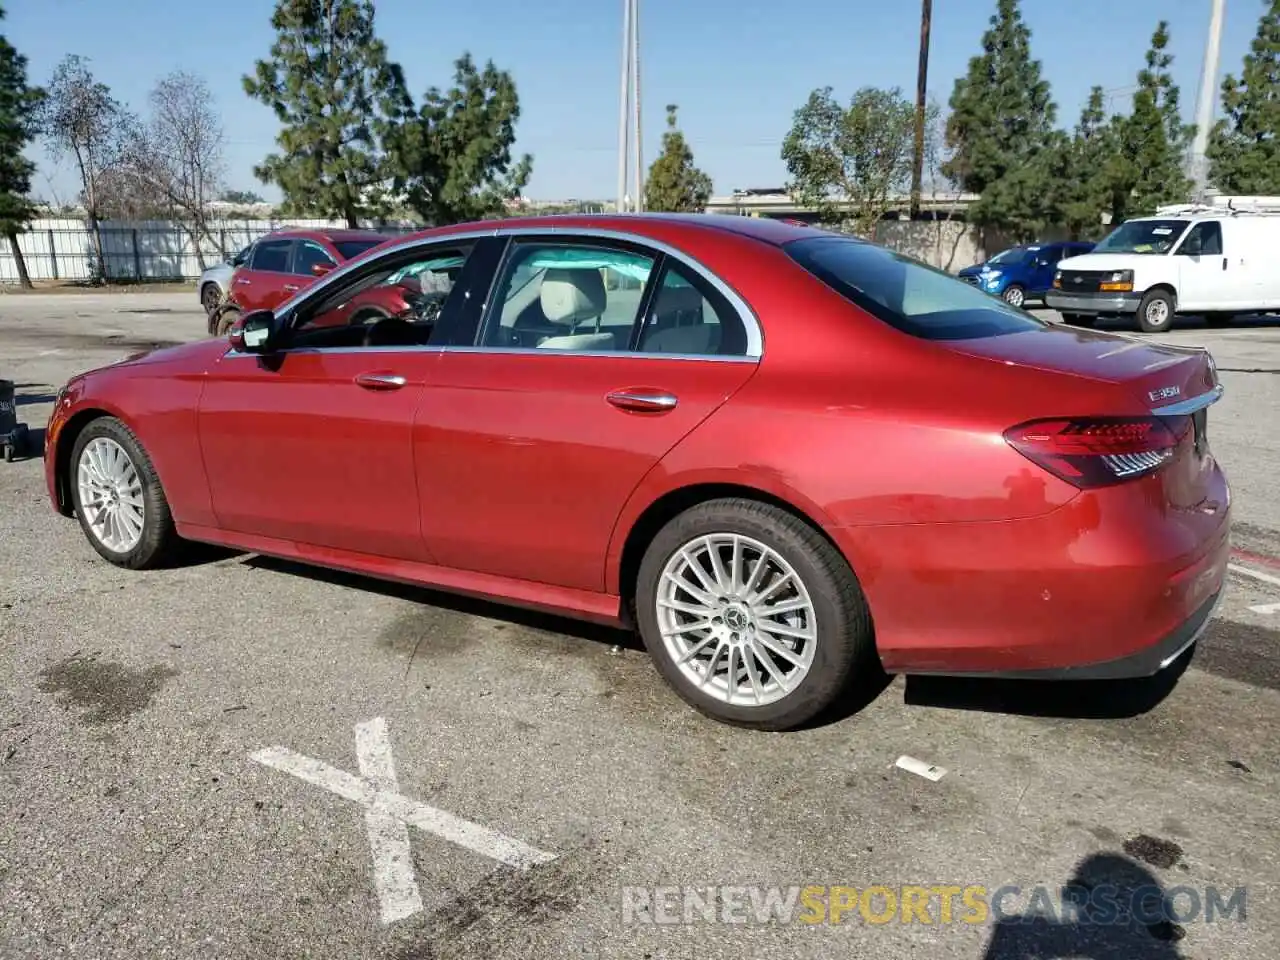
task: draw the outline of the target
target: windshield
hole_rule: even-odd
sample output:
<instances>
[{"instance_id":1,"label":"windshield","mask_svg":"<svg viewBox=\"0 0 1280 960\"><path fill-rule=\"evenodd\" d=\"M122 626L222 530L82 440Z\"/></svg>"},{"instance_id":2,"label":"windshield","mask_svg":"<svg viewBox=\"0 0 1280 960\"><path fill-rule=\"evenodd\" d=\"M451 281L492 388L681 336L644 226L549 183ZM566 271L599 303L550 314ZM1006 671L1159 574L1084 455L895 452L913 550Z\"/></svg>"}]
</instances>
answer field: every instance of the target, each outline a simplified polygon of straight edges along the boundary
<instances>
[{"instance_id":1,"label":"windshield","mask_svg":"<svg viewBox=\"0 0 1280 960\"><path fill-rule=\"evenodd\" d=\"M1091 253L1128 253L1161 255L1169 252L1187 228L1188 222L1183 220L1131 220L1121 225L1095 246Z\"/></svg>"},{"instance_id":2,"label":"windshield","mask_svg":"<svg viewBox=\"0 0 1280 960\"><path fill-rule=\"evenodd\" d=\"M344 260L350 260L371 248L383 242L382 238L374 240L348 240L335 242L334 246Z\"/></svg>"},{"instance_id":3,"label":"windshield","mask_svg":"<svg viewBox=\"0 0 1280 960\"><path fill-rule=\"evenodd\" d=\"M851 238L826 237L797 240L786 244L783 249L801 266L856 305L903 332L928 340L974 339L1045 328L1047 324L949 274L882 247Z\"/></svg>"},{"instance_id":4,"label":"windshield","mask_svg":"<svg viewBox=\"0 0 1280 960\"><path fill-rule=\"evenodd\" d=\"M1002 251L986 262L990 264L1011 265L1023 264L1031 258L1032 250L1024 247L1015 247Z\"/></svg>"}]
</instances>

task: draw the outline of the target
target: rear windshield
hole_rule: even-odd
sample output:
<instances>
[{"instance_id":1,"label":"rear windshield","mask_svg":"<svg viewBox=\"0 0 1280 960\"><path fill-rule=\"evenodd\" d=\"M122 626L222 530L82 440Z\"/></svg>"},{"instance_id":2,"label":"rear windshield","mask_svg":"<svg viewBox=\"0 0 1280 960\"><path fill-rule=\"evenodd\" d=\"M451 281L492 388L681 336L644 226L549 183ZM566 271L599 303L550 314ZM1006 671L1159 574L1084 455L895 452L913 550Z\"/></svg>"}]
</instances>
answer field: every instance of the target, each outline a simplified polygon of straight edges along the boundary
<instances>
[{"instance_id":1,"label":"rear windshield","mask_svg":"<svg viewBox=\"0 0 1280 960\"><path fill-rule=\"evenodd\" d=\"M334 242L334 246L344 260L349 260L383 242L382 238L372 240L347 240Z\"/></svg>"},{"instance_id":2,"label":"rear windshield","mask_svg":"<svg viewBox=\"0 0 1280 960\"><path fill-rule=\"evenodd\" d=\"M951 275L893 251L854 238L826 237L794 240L782 247L794 261L854 304L901 331L928 340L976 339L1045 328L1045 323Z\"/></svg>"},{"instance_id":3,"label":"rear windshield","mask_svg":"<svg viewBox=\"0 0 1280 960\"><path fill-rule=\"evenodd\" d=\"M1187 227L1189 221L1148 219L1124 222L1095 246L1092 253L1104 253L1165 254L1170 251Z\"/></svg>"}]
</instances>

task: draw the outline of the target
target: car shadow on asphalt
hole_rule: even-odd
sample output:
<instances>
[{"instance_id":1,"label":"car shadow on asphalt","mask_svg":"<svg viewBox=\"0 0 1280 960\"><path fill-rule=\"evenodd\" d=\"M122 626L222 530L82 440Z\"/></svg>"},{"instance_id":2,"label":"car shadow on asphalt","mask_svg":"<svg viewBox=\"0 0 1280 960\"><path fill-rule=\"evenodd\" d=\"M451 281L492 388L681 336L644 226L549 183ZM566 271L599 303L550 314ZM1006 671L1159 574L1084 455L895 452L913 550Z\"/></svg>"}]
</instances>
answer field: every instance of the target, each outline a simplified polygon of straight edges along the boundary
<instances>
[{"instance_id":1,"label":"car shadow on asphalt","mask_svg":"<svg viewBox=\"0 0 1280 960\"><path fill-rule=\"evenodd\" d=\"M1135 717L1153 710L1172 693L1191 662L1195 652L1194 646L1165 670L1155 676L1128 680L1018 680L925 676L907 676L904 701L910 705L1061 719L1123 719Z\"/></svg>"},{"instance_id":2,"label":"car shadow on asphalt","mask_svg":"<svg viewBox=\"0 0 1280 960\"><path fill-rule=\"evenodd\" d=\"M633 632L482 599L415 586L263 555L253 555L244 561L246 566L297 576L464 614L500 620L532 629L562 634L599 643L644 652L644 646L638 635Z\"/></svg>"}]
</instances>

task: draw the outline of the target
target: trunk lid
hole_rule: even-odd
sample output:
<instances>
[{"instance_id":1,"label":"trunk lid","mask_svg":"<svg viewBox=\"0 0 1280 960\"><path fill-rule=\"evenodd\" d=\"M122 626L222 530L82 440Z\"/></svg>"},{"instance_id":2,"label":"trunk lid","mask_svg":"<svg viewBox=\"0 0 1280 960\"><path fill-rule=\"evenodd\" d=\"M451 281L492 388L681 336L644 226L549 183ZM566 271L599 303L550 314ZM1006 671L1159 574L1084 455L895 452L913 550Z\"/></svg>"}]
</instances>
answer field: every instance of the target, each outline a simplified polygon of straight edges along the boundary
<instances>
[{"instance_id":1,"label":"trunk lid","mask_svg":"<svg viewBox=\"0 0 1280 960\"><path fill-rule=\"evenodd\" d=\"M1166 500L1173 507L1190 508L1201 504L1207 495L1214 463L1208 444L1208 406L1222 394L1210 352L1202 348L1174 346L1138 338L1051 325L1042 329L980 339L948 342L945 346L961 354L1005 364L1072 376L1116 386L1122 392L1117 398L1116 409L1099 409L1094 415L1100 418L1156 415L1179 439L1170 461L1160 469ZM1061 416L1061 410L1044 410L1045 417Z\"/></svg>"},{"instance_id":2,"label":"trunk lid","mask_svg":"<svg viewBox=\"0 0 1280 960\"><path fill-rule=\"evenodd\" d=\"M1217 378L1211 355L1204 348L1175 346L1138 338L1055 325L1044 328L974 340L948 341L946 347L965 355L1049 372L1062 373L1123 387L1148 411L1197 398L1217 388Z\"/></svg>"}]
</instances>

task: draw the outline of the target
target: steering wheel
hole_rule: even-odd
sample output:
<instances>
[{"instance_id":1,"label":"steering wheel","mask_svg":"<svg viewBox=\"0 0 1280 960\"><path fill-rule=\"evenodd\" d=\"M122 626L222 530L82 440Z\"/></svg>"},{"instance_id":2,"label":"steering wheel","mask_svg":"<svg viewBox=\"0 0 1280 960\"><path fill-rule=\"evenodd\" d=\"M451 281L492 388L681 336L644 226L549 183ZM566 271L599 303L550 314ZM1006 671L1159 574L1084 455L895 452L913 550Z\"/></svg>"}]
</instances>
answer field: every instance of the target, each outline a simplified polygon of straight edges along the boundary
<instances>
[{"instance_id":1,"label":"steering wheel","mask_svg":"<svg viewBox=\"0 0 1280 960\"><path fill-rule=\"evenodd\" d=\"M418 344L419 326L400 317L387 316L372 322L366 329L363 340L363 346L413 346Z\"/></svg>"},{"instance_id":2,"label":"steering wheel","mask_svg":"<svg viewBox=\"0 0 1280 960\"><path fill-rule=\"evenodd\" d=\"M433 325L438 321L447 297L445 293L434 291L405 298L410 306L410 311L415 321L428 325Z\"/></svg>"}]
</instances>

